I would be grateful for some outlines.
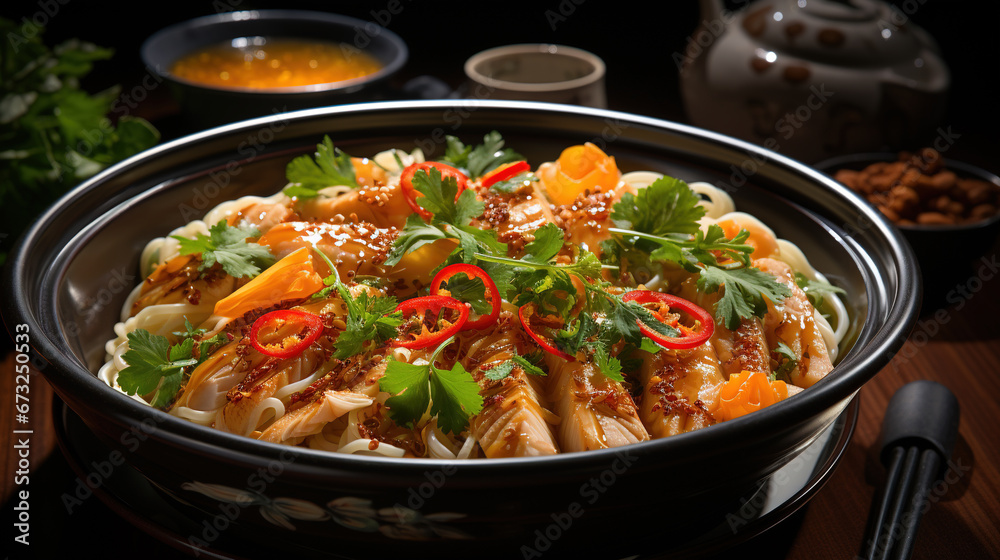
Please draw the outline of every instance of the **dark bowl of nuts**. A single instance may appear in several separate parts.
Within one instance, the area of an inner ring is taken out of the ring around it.
[[[950,302],[949,294],[961,294],[960,287],[981,268],[981,261],[995,245],[1000,234],[1000,176],[978,167],[946,158],[935,149],[926,148],[912,152],[852,154],[824,161],[814,166],[861,195],[880,210],[902,233],[912,247],[919,261],[924,283],[924,298],[925,308]]]

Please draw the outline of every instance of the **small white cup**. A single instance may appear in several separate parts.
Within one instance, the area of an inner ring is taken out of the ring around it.
[[[577,48],[551,44],[517,44],[498,47],[480,52],[467,60],[464,69],[469,80],[465,98],[528,100],[580,105],[605,109],[607,105],[604,78],[606,69],[603,60],[594,54]]]

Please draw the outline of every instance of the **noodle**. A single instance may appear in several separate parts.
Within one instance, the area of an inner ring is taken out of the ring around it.
[[[136,286],[127,296],[97,377],[120,392],[132,335],[143,330],[172,344],[188,343],[182,387],[164,409],[171,415],[213,429],[277,443],[339,453],[389,457],[423,457],[448,460],[548,454],[620,445],[705,427],[718,421],[720,386],[732,378],[724,356],[748,346],[745,332],[721,328],[695,353],[673,350],[642,350],[639,370],[625,372],[644,394],[641,411],[624,385],[608,376],[596,363],[561,359],[526,334],[521,302],[502,300],[493,323],[456,334],[446,352],[390,346],[370,348],[348,358],[336,357],[343,336],[358,319],[329,279],[345,284],[350,298],[412,297],[423,293],[437,269],[456,253],[431,237],[391,265],[387,258],[418,208],[400,183],[404,171],[426,162],[423,152],[391,149],[368,158],[352,158],[359,186],[334,184],[300,200],[280,191],[270,196],[248,196],[220,203],[198,219],[146,243],[139,257],[140,271],[149,281]],[[494,228],[514,256],[529,246],[539,228],[555,223],[563,232],[565,245],[596,251],[610,235],[595,222],[610,219],[610,209],[624,194],[658,186],[663,174],[650,171],[617,172],[612,158],[596,177],[618,174],[612,189],[556,175],[560,161],[543,164],[533,184],[499,196],[474,177],[470,184],[487,209],[474,220],[478,229]],[[851,321],[846,305],[836,296],[826,297],[818,310],[792,285],[786,302],[770,302],[767,316],[744,320],[762,353],[740,359],[770,374],[776,359],[767,353],[777,342],[803,357],[788,376],[792,396],[826,373],[837,358]],[[459,432],[444,429],[432,403],[411,422],[397,422],[391,395],[380,385],[393,364],[426,367],[430,373],[460,367],[478,387],[483,406]],[[704,181],[687,184],[705,211],[697,226],[738,226],[754,248],[754,266],[788,284],[788,274],[798,274],[812,282],[829,283],[795,243],[782,238],[755,216],[739,211],[727,192]],[[282,265],[248,278],[230,276],[221,260],[212,267],[203,266],[203,255],[183,255],[179,238],[210,236],[219,225],[256,228],[255,239]],[[720,295],[699,291],[689,271],[665,265],[652,269],[638,288],[675,294],[709,310]],[[259,322],[276,311],[294,310],[322,319],[316,335],[288,357],[281,352],[306,336],[303,332],[257,331]],[[580,192],[572,206],[544,202],[559,187]],[[534,353],[545,357],[532,363],[549,374],[541,378],[519,359]],[[665,392],[663,377],[667,362],[675,376]],[[129,395],[147,405],[152,395]],[[789,333],[791,322],[809,328]],[[369,286],[355,281],[376,278]]]

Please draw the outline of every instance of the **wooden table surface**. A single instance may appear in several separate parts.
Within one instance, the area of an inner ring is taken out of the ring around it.
[[[836,470],[812,499],[784,522],[739,547],[749,558],[822,559],[850,559],[860,553],[872,500],[878,489],[883,470],[875,457],[884,410],[892,394],[906,383],[917,380],[934,380],[952,389],[962,407],[959,437],[952,460],[953,483],[936,486],[919,532],[914,559],[960,559],[1000,558],[1000,427],[1000,329],[996,320],[1000,315],[1000,243],[987,253],[980,265],[939,297],[926,303],[921,318],[907,343],[890,364],[860,391],[858,422]],[[41,374],[30,377],[30,418],[28,424],[15,423],[15,354],[5,345],[0,369],[0,430],[9,440],[0,463],[5,521],[16,520],[19,491],[30,490],[31,547],[11,544],[12,532],[7,530],[3,547],[11,557],[51,557],[75,553],[79,542],[100,542],[108,557],[133,556],[138,549],[146,559],[185,557],[173,548],[142,533],[96,498],[86,500],[69,515],[63,502],[77,487],[78,481],[56,444],[51,414],[53,394]],[[631,93],[621,82],[609,85],[609,107],[683,121],[674,95],[661,105],[648,96]],[[150,118],[168,136],[184,133],[172,125],[173,106],[163,87],[149,95],[134,113]],[[991,161],[997,144],[987,135],[969,130],[951,152],[981,165]],[[30,448],[30,486],[16,485],[19,457],[14,430],[32,429]],[[15,327],[4,317],[7,332],[12,336]],[[409,71],[419,75],[421,67]]]

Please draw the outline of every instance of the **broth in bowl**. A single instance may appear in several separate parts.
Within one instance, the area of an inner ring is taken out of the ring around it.
[[[202,48],[183,56],[173,63],[170,70],[177,78],[212,87],[265,89],[297,87],[338,82],[368,76],[384,67],[374,56],[346,44],[336,42],[287,38],[242,37]]]

